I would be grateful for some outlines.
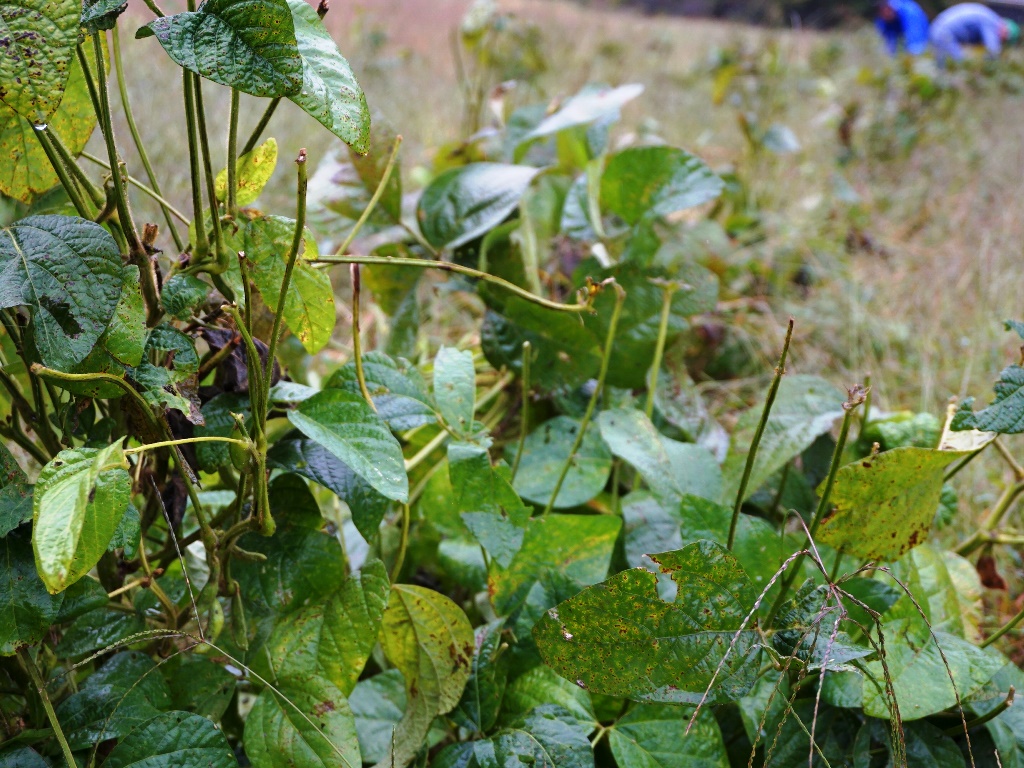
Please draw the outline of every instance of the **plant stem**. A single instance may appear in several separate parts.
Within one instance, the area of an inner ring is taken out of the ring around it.
[[[336,256],[344,256],[348,248],[379,202],[383,195],[394,168],[402,141],[402,136],[398,135],[395,140],[394,146],[376,189],[368,204],[336,252]]]
[[[193,246],[193,255],[196,262],[203,262],[209,254],[209,243],[205,227],[205,215],[202,199],[202,187],[200,163],[200,153],[196,127],[196,113],[194,83],[192,73],[183,69],[183,89],[185,109],[185,116],[189,153],[189,163],[194,227],[196,240]]]
[[[372,399],[366,383],[362,357],[360,319],[360,295],[361,291],[360,268],[359,264],[351,264],[350,269],[352,292],[352,325],[353,353],[356,371],[357,381],[362,395],[372,410],[376,413],[377,409]]]
[[[227,259],[229,254],[224,253],[219,210],[215,187],[215,180],[212,168],[211,155],[202,90],[201,77],[193,74],[195,104],[196,108],[196,123],[201,153],[202,166],[211,214],[211,228],[213,235],[213,245],[217,273],[223,273],[228,267]]]
[[[1024,491],[1024,480],[1007,486],[991,511],[972,536],[960,544],[954,551],[961,556],[966,556],[984,544],[999,526],[1018,498]]]
[[[625,290],[616,282],[612,284],[616,294],[616,301],[609,324],[602,356],[602,361],[596,386],[590,398],[576,437],[570,450],[568,458],[563,466],[551,496],[544,510],[543,515],[550,513],[553,508],[564,481],[582,443],[585,434],[602,393],[610,362],[610,356],[621,312],[626,296]]]
[[[584,303],[564,304],[535,295],[510,282],[496,276],[452,262],[399,257],[351,256],[335,256],[311,260],[315,263],[338,264],[374,264],[434,269],[466,275],[498,286],[528,301],[551,310],[575,313],[592,311],[593,297],[589,295]]]
[[[124,452],[127,456],[153,449],[194,443],[209,442],[218,442],[235,444],[245,446],[250,445],[247,441],[231,438],[216,436],[197,436],[189,438],[185,438],[155,442],[132,448],[125,449]]]
[[[63,752],[68,768],[77,768],[77,764],[59,722],[47,692],[39,670],[26,647],[18,648],[17,653],[27,671],[44,707],[45,712]]]
[[[99,117],[101,122],[111,171],[111,179],[117,204],[119,224],[127,239],[131,258],[135,261],[140,270],[142,291],[147,307],[147,322],[153,326],[161,317],[160,299],[152,266],[134,223],[118,157],[109,98],[103,49],[100,36],[94,34],[93,43],[97,73],[96,81],[101,110]]]
[[[95,206],[100,209],[105,205],[106,201],[103,191],[94,184],[79,166],[72,154],[63,143],[58,135],[51,128],[47,127],[46,132],[54,148],[61,158],[65,166],[81,187],[89,196]]]
[[[944,730],[944,733],[954,736],[989,722],[1003,713],[1013,705],[1016,693],[1015,687],[1011,685],[1004,700],[987,712],[965,723],[949,727]]]
[[[171,202],[170,202],[159,193],[136,178],[129,175],[127,177],[128,182],[159,204],[162,208],[166,208],[169,213],[187,226],[191,223],[184,213],[175,208]],[[100,158],[87,152],[83,151],[80,156],[110,171],[110,165]]]
[[[848,436],[853,414],[857,407],[865,402],[866,392],[862,387],[854,387],[850,392],[850,398],[843,404],[844,416],[835,448],[831,459],[829,472],[825,482],[820,500],[808,529],[807,542],[812,541],[829,507],[829,501],[836,477],[842,462],[842,456]],[[794,561],[781,580],[779,593],[769,612],[764,624],[765,628],[770,628],[774,619],[784,602],[803,563],[804,555],[800,555]]]
[[[255,148],[262,134],[281,101],[279,97],[271,100],[271,101],[243,148],[241,152],[242,155],[249,153]]]
[[[173,222],[171,206],[162,201],[162,195],[157,178],[154,172],[133,115],[130,103],[123,67],[119,34],[119,28],[115,25],[112,31],[112,52],[122,108],[131,135],[140,159],[146,171],[150,185],[155,191],[163,213],[175,245],[179,252],[184,250],[184,244]]]
[[[237,170],[236,166],[238,157],[237,144],[240,93],[237,88],[231,88],[231,95],[227,144],[227,163],[226,167],[227,173],[226,210],[229,216],[237,218]]]
[[[33,126],[33,132],[57,175],[61,184],[80,217],[92,220],[93,214],[86,205],[76,184],[69,174],[68,170],[57,152],[51,143],[50,138],[46,129]]]
[[[524,341],[522,347],[522,374],[521,381],[522,399],[520,419],[520,433],[515,456],[511,470],[510,482],[514,482],[519,466],[524,447],[529,425],[530,379],[531,370],[532,346],[529,341]]]
[[[987,647],[996,641],[1008,632],[1015,628],[1024,618],[1024,607],[1017,614],[998,630],[981,643],[982,648]]]
[[[732,550],[734,543],[739,517],[756,456],[768,419],[782,379],[785,374],[785,365],[792,338],[795,323],[794,319],[790,317],[782,352],[769,389],[764,407],[749,450],[734,505],[727,541],[727,549]]]
[[[411,512],[409,504],[402,504],[402,522],[399,549],[396,560],[390,576],[392,583],[395,583],[400,575],[407,549],[408,543]]]
[[[668,281],[663,287],[663,301],[659,325],[659,329],[648,388],[645,411],[649,420],[653,414],[655,396],[662,361],[667,338],[668,326],[671,315],[671,306],[673,295],[678,289],[678,284]]]
[[[407,473],[411,472],[428,457],[435,450],[443,444],[449,436],[448,432],[442,429],[411,458],[405,461],[405,468]]]
[[[278,342],[281,334],[284,308],[296,259],[303,240],[306,212],[307,182],[307,156],[305,148],[300,150],[295,162],[297,167],[296,218],[294,234],[286,265],[270,338],[265,379],[264,394],[269,392]],[[267,407],[264,401],[263,410]]]

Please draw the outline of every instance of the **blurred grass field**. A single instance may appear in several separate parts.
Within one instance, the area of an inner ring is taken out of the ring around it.
[[[949,397],[974,394],[986,400],[997,372],[1016,355],[1017,342],[1001,328],[1004,318],[1021,317],[1024,174],[1024,96],[1019,88],[1019,52],[1003,58],[1003,72],[963,81],[951,103],[921,107],[885,78],[895,65],[881,57],[871,30],[837,32],[771,31],[702,20],[654,17],[588,9],[561,0],[506,0],[500,7],[532,27],[544,71],[512,93],[513,100],[546,101],[571,94],[588,82],[643,83],[646,92],[625,110],[619,133],[652,132],[705,158],[716,170],[743,172],[762,221],[757,239],[708,244],[718,258],[747,266],[743,299],[727,303],[730,324],[764,373],[773,365],[787,313],[798,319],[791,370],[819,373],[848,386],[870,374],[878,407],[942,412]],[[333,7],[326,20],[363,86],[371,106],[405,137],[401,165],[406,182],[424,176],[438,148],[463,137],[461,97],[453,51],[453,34],[468,4],[463,0],[367,0]],[[124,40],[131,102],[168,197],[185,210],[188,171],[181,130],[180,79],[154,40]],[[285,101],[266,134],[277,138],[282,156],[270,192],[261,201],[270,210],[286,214],[293,206],[291,157],[306,146],[314,164],[328,153],[333,140],[312,120]],[[801,148],[792,154],[755,153],[744,139],[738,115],[752,108],[762,120],[790,127]],[[216,156],[222,158],[227,108],[227,90],[209,84],[204,88]],[[242,136],[255,124],[264,106],[243,96]],[[742,73],[725,99],[720,98],[722,70],[733,59]],[[140,167],[123,140],[130,168]]]

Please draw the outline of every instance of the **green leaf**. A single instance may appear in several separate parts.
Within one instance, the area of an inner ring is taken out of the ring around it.
[[[107,592],[97,579],[89,577],[81,579],[62,593],[63,599],[58,616],[54,623],[65,623],[96,609],[105,606],[108,601]]]
[[[643,412],[634,408],[619,408],[600,412],[598,419],[601,435],[613,454],[627,461],[639,472],[653,492],[668,503],[677,502],[687,495],[695,495],[707,498],[717,497],[721,488],[721,478],[717,463],[711,453],[697,445],[677,442],[661,435]]]
[[[540,170],[532,167],[482,162],[446,171],[433,180],[422,193],[417,210],[417,220],[424,236],[431,245],[439,249],[454,249],[479,237],[501,222],[516,209],[523,194]]]
[[[84,448],[63,450],[42,469],[33,494],[33,544],[39,574],[50,593],[60,592],[93,568],[107,548],[129,503],[131,482],[122,445],[118,442],[104,449]]]
[[[619,768],[674,768],[685,765],[689,768],[730,768],[718,723],[706,710],[699,715],[689,733],[685,733],[692,713],[692,708],[660,704],[635,705],[609,729],[609,745]]]
[[[78,691],[72,694],[57,706],[56,713],[73,751],[91,747],[98,742],[125,736],[138,726],[159,715],[160,711],[170,707],[170,693],[153,660],[140,652],[120,652],[109,658],[98,671],[87,677]]]
[[[957,742],[938,727],[927,722],[913,722],[904,729],[907,768],[966,768],[966,760]]]
[[[206,299],[211,289],[207,283],[197,277],[180,273],[175,273],[164,285],[161,294],[161,302],[166,312],[176,319],[183,320],[189,319],[194,312]]]
[[[0,572],[0,657],[14,654],[19,648],[33,645],[42,639],[50,627],[57,619],[64,595],[50,595],[37,574],[28,532],[15,530],[0,540],[0,556],[4,565]]]
[[[502,312],[487,311],[481,331],[481,346],[489,362],[496,368],[506,368],[521,374],[523,342],[530,341],[533,352],[532,370],[536,384],[542,389],[551,390],[562,386],[575,387],[596,376],[600,365],[600,351],[595,337],[575,318],[563,313],[555,313],[513,296],[505,300]]]
[[[299,474],[316,482],[335,493],[350,509],[353,522],[360,534],[369,541],[376,537],[381,521],[392,503],[343,462],[318,443],[307,439],[286,439],[277,441],[268,453],[268,465]]]
[[[298,92],[303,86],[303,63],[297,45],[294,22],[286,0],[207,0],[195,11],[157,18],[137,31],[136,38],[155,35],[171,59],[180,66],[220,84],[256,96],[271,98],[289,96]]]
[[[308,261],[318,257],[316,242],[309,231],[305,229],[303,238],[304,250],[297,255],[284,304],[283,318],[288,327],[310,354],[317,352],[330,340],[336,320],[333,290],[328,273],[314,268]],[[279,216],[266,216],[249,222],[245,230],[245,255],[251,264],[250,270],[252,279],[267,305],[276,311],[294,234],[295,221]]]
[[[388,754],[378,762],[378,768],[407,765],[421,749],[434,717],[451,711],[459,702],[469,676],[474,644],[472,628],[463,611],[447,597],[422,587],[407,585],[393,585],[379,640],[389,660],[404,676],[408,700],[406,711],[395,731],[393,742]]]
[[[309,676],[327,680],[346,695],[351,693],[376,642],[390,587],[387,573],[381,561],[371,560],[361,570],[348,577],[340,588],[324,602],[310,605],[277,624],[262,653],[257,657],[257,661],[269,665],[270,679],[298,679]]]
[[[31,203],[35,198],[58,184],[59,179],[34,133],[32,123],[4,103],[0,103],[0,174],[0,192],[25,203]],[[97,119],[89,93],[83,70],[77,58],[73,56],[66,88],[58,108],[47,121],[50,131],[60,138],[73,156],[78,156],[85,147],[97,123]],[[91,49],[90,40],[83,44]]]
[[[268,138],[263,144],[237,158],[235,179],[236,185],[236,203],[240,206],[247,206],[256,201],[269,181],[276,167],[278,155],[278,146],[275,138]],[[218,200],[225,201],[227,196],[227,168],[219,172],[215,180],[215,191]]]
[[[555,705],[544,705],[534,710],[515,723],[485,740],[453,745],[441,752],[432,763],[436,768],[464,768],[469,765],[480,768],[594,768],[594,756],[589,740],[570,713]]]
[[[508,625],[518,642],[517,650],[528,655],[535,654],[530,633],[534,626],[547,610],[578,593],[584,587],[597,583],[607,576],[621,523],[618,517],[556,514],[529,519],[521,548],[507,568],[492,564],[488,585],[496,615],[508,616]]]
[[[884,622],[902,618],[917,619],[922,611],[933,628],[976,642],[980,642],[979,621],[982,615],[982,590],[977,570],[973,564],[951,552],[940,551],[926,543],[911,550],[890,567],[893,576],[901,581],[911,592],[913,599],[901,591],[896,593],[897,598],[884,612]]]
[[[360,748],[364,762],[370,764],[377,763],[385,759],[391,747],[393,731],[401,720],[406,709],[406,693],[401,672],[395,668],[358,682],[348,701],[355,716],[356,726]],[[448,737],[447,729],[435,722],[426,739],[426,744],[431,747]]]
[[[905,721],[917,720],[955,706],[959,697],[962,702],[991,679],[1003,665],[999,659],[957,636],[940,631],[934,632],[934,639],[925,623],[919,618],[888,622],[883,626],[884,644],[888,669],[895,692],[901,718]],[[890,718],[890,704],[886,695],[881,661],[874,661],[864,665],[872,681],[864,684],[864,713],[872,717]],[[949,666],[948,672],[939,651],[940,646]],[[950,680],[950,672],[956,685],[956,693]]]
[[[123,549],[126,558],[133,558],[138,550],[141,534],[141,518],[139,512],[130,501],[107,547],[107,551],[112,552],[118,549]]]
[[[759,446],[746,491],[748,498],[788,462],[809,447],[817,437],[829,431],[837,418],[841,417],[844,398],[835,387],[819,377],[804,375],[792,375],[783,377]],[[733,432],[729,455],[723,467],[724,485],[721,501],[731,505],[735,499],[753,438],[763,410],[763,399],[741,415]]]
[[[500,715],[502,724],[513,722],[537,707],[546,704],[555,704],[571,713],[583,730],[589,733],[598,728],[599,724],[590,694],[575,684],[557,675],[551,668],[541,664],[530,669],[510,682],[507,686]]]
[[[565,463],[570,459],[570,451],[580,428],[579,422],[566,416],[557,416],[536,427],[526,438],[514,485],[516,492],[526,500],[543,505],[549,501]],[[554,504],[554,508],[561,509],[579,506],[591,500],[604,489],[611,471],[612,455],[596,427],[589,427],[579,448],[574,456]]]
[[[215,662],[207,656],[194,653],[182,653],[168,659],[159,667],[170,689],[172,707],[177,710],[194,712],[216,722],[222,717],[235,693],[237,682],[235,676],[220,663]]]
[[[28,306],[32,313],[32,337],[44,365],[66,371],[86,357],[109,325],[121,295],[123,270],[120,253],[114,240],[107,231],[95,223],[74,217],[47,215],[25,218],[5,230],[0,238],[0,265],[4,278],[0,291],[0,309]]]
[[[476,376],[472,353],[468,351],[461,351],[448,347],[442,347],[435,358],[433,379],[434,397],[438,410],[448,426],[461,438],[470,438],[474,433],[474,418],[476,387]]]
[[[756,660],[751,658],[760,639],[752,621],[743,626],[758,594],[735,558],[719,544],[702,540],[675,552],[652,556],[661,576],[638,568],[625,571],[596,586],[590,587],[546,613],[533,630],[542,658],[559,674],[594,692],[650,702],[698,703],[713,683],[707,702],[733,701],[749,691],[756,677]]]
[[[365,96],[348,63],[338,50],[333,39],[314,9],[303,0],[287,0],[293,19],[302,65],[302,88],[297,92],[289,95],[290,99],[340,139],[351,146],[356,152],[365,153],[369,150],[370,134],[370,115]]]
[[[408,480],[400,445],[380,418],[359,395],[329,388],[303,402],[287,416],[294,426],[342,461],[386,498],[405,503],[408,499]]]
[[[363,372],[366,385],[378,413],[395,432],[402,432],[436,421],[433,402],[427,390],[426,382],[413,364],[403,358],[393,358],[380,351],[372,351],[363,355]],[[340,388],[357,394],[361,394],[354,360],[350,361],[333,373],[323,388]]]
[[[33,486],[21,483],[17,483],[0,488],[0,539],[22,524],[32,519],[32,506]]]
[[[103,764],[108,768],[230,768],[239,765],[223,733],[211,720],[199,715],[176,711],[159,714],[130,733],[110,752]]]
[[[90,34],[112,29],[116,26],[118,17],[127,9],[128,0],[84,0],[82,4],[82,10],[80,25]]]
[[[49,764],[34,750],[28,747],[23,747],[13,746],[0,752],[0,768],[49,768]]]
[[[99,649],[106,648],[146,629],[146,622],[136,613],[114,613],[102,607],[89,611],[77,618],[61,639],[55,650],[59,658],[75,658],[87,655]],[[82,579],[67,590],[64,594],[68,594],[86,579]],[[107,602],[104,591],[103,603]]]
[[[589,124],[618,114],[621,107],[639,96],[645,90],[642,84],[628,84],[613,88],[588,86],[565,101],[558,110],[547,116],[520,141],[520,145],[530,141],[557,133],[565,129]]]
[[[501,647],[504,619],[497,619],[475,629],[475,648],[471,664],[470,676],[460,701],[450,715],[460,726],[475,732],[488,732],[494,725],[501,707],[508,674],[508,658]]]
[[[252,427],[252,418],[248,394],[236,392],[222,392],[209,400],[202,406],[203,425],[197,426],[194,431],[195,437],[232,437],[238,428],[232,414],[237,414],[244,417],[247,428]],[[229,464],[231,460],[229,444],[220,442],[203,442],[195,444],[196,456],[200,469],[206,472],[214,472],[221,467]],[[234,435],[238,439],[241,435]]]
[[[874,560],[895,560],[926,539],[940,501],[944,468],[964,453],[911,447],[894,449],[841,468],[836,476],[831,498],[834,510],[822,523],[818,533],[819,540],[858,558]]]
[[[278,681],[277,692],[267,689],[261,693],[245,721],[244,740],[246,754],[254,768],[277,768],[283,764],[297,768],[359,768],[361,764],[354,718],[344,694],[328,680],[311,676]]]
[[[1004,768],[1020,768],[1024,763],[1024,711],[1018,706],[1011,706],[985,724],[998,750]],[[986,692],[991,689],[990,697],[980,692],[971,705],[976,715],[985,715],[1005,701],[1011,688],[1024,691],[1024,674],[1013,662],[1005,664],[996,674]]]
[[[128,376],[138,385],[145,400],[153,407],[161,410],[173,408],[179,410],[194,424],[202,423],[196,390],[198,385],[197,377],[200,361],[192,339],[172,326],[166,323],[151,329],[146,341],[144,357],[138,367],[129,369]]]
[[[665,147],[635,147],[616,153],[608,162],[601,180],[601,200],[605,208],[632,226],[646,216],[663,216],[700,205],[715,199],[721,194],[724,184],[700,159],[680,149]]]
[[[13,0],[0,7],[0,25],[6,42],[0,60],[0,99],[26,119],[35,124],[45,124],[58,107],[66,87],[78,39],[81,6],[78,0]]]
[[[973,398],[965,399],[952,421],[951,428],[956,431],[975,429],[986,432],[993,432],[1003,434],[1018,434],[1024,431],[1024,366],[1012,365],[1004,369],[994,386],[995,398],[991,404],[980,412],[974,413],[971,409]]]

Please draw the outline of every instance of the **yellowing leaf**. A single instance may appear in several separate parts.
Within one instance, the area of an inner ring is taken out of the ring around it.
[[[270,138],[260,146],[236,159],[236,203],[241,206],[249,205],[257,199],[270,179],[275,169],[278,155],[278,146],[275,138]],[[215,191],[218,199],[224,201],[227,196],[227,168],[219,172],[215,181]]]

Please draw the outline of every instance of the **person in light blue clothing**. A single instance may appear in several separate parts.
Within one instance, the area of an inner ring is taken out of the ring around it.
[[[1004,44],[1017,42],[1020,37],[1020,27],[1013,21],[999,16],[995,11],[980,3],[963,3],[951,7],[938,15],[931,25],[930,40],[938,63],[944,67],[948,60],[959,62],[964,59],[964,46],[983,45],[990,59],[996,59],[1000,54]]]
[[[915,0],[881,0],[877,7],[876,26],[890,55],[895,56],[902,49],[912,55],[921,55],[926,51],[929,40],[929,21],[927,15]]]

